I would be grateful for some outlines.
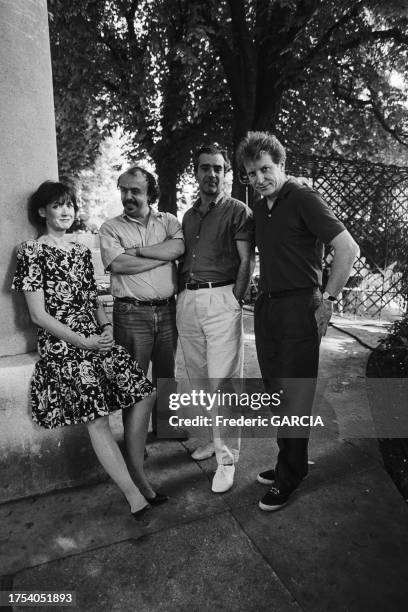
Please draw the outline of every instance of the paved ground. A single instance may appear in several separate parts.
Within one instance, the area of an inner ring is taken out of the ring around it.
[[[210,493],[210,485],[215,459],[196,464],[190,459],[188,449],[193,446],[193,439],[184,445],[173,440],[151,443],[146,467],[156,487],[171,494],[170,502],[153,510],[149,527],[139,527],[128,515],[126,504],[117,489],[109,482],[54,493],[0,505],[0,585],[3,590],[76,590],[78,611],[193,612],[218,611],[397,612],[408,609],[408,508],[383,468],[375,439],[355,437],[358,432],[369,432],[370,412],[364,389],[364,372],[368,351],[344,333],[331,329],[323,343],[320,384],[315,411],[324,417],[325,428],[313,432],[310,445],[310,475],[289,506],[276,513],[263,513],[256,506],[265,489],[254,481],[258,470],[273,466],[276,451],[268,439],[244,438],[235,487],[223,496]],[[346,322],[340,319],[335,322],[373,346],[385,331],[383,326],[367,321]],[[259,376],[254,349],[251,315],[246,316],[246,377]]]

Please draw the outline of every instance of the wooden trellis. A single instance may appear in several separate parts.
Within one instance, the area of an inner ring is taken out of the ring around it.
[[[371,163],[364,161],[348,161],[340,158],[288,155],[287,172],[296,177],[302,176],[308,178],[312,184],[322,195],[340,220],[342,220],[360,246],[360,256],[354,267],[354,274],[350,279],[343,295],[342,306],[345,311],[356,314],[366,314],[372,316],[380,316],[391,306],[394,312],[398,308],[401,314],[406,311],[408,295],[408,168]],[[325,257],[326,267],[330,266],[330,252]]]

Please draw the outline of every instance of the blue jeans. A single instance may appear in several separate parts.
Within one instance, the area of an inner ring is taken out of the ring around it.
[[[155,387],[159,378],[173,379],[175,371],[175,359],[177,344],[176,311],[175,301],[169,304],[158,306],[143,305],[123,302],[115,300],[113,310],[114,337],[116,342],[126,348],[147,376],[150,362],[152,363],[152,382]],[[155,408],[152,417],[153,431],[157,431],[157,414]]]

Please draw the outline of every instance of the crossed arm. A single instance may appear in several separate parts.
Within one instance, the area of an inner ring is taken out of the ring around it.
[[[109,269],[115,273],[131,275],[150,270],[161,266],[180,257],[184,252],[184,241],[180,238],[173,238],[154,245],[126,249],[124,253],[115,258],[110,264]]]

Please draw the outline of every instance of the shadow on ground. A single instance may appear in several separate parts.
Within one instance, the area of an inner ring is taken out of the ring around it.
[[[321,374],[326,383],[319,388],[315,409],[322,412],[328,427],[312,433],[310,445],[310,475],[285,509],[275,513],[263,513],[256,505],[266,489],[256,481],[256,472],[273,466],[277,450],[271,439],[244,438],[234,486],[227,494],[215,495],[209,489],[216,464],[214,458],[195,464],[188,453],[194,442],[161,441],[150,445],[146,468],[155,487],[170,494],[170,502],[152,510],[148,526],[137,524],[129,515],[125,501],[109,481],[0,505],[0,561],[3,589],[26,590],[76,590],[78,610],[150,612],[252,611],[369,612],[405,612],[408,593],[408,508],[384,470],[375,440],[344,436],[351,424],[369,416],[363,381],[367,350],[337,330],[331,330],[322,347]],[[246,376],[259,376],[252,334],[251,315],[246,315]],[[362,332],[373,345],[385,330],[372,324]]]

